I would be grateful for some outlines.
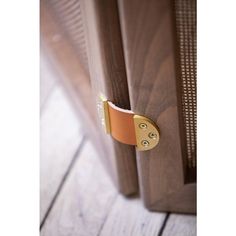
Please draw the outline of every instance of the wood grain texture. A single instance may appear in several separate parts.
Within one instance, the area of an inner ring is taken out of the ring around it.
[[[110,179],[106,174],[103,167],[100,162],[96,152],[91,143],[87,143],[82,151],[63,188],[49,216],[42,229],[41,234],[43,236],[48,236],[75,235],[86,236],[93,235],[97,235],[106,219],[110,209],[117,196],[117,192],[114,187]]]
[[[94,0],[82,0],[81,5],[82,13],[85,24],[85,30],[89,65],[91,82],[94,93],[94,97],[98,98],[101,93],[105,95],[108,99],[121,108],[130,109],[129,97],[124,60],[119,21],[117,4],[115,0],[96,1]],[[104,137],[107,143],[107,147],[112,146],[114,151],[115,163],[119,186],[121,192],[126,195],[132,194],[138,192],[138,186],[136,166],[135,151],[134,147],[120,143],[109,136]]]
[[[192,213],[196,211],[195,194],[195,185],[185,185],[187,168],[187,157],[182,114],[181,108],[180,85],[180,76],[174,16],[174,5],[172,0],[148,1],[141,0],[137,1],[131,0],[132,1],[119,0],[119,7],[127,73],[131,106],[132,110],[137,114],[142,114],[154,120],[160,128],[161,135],[159,145],[150,151],[142,152],[137,152],[137,156],[139,179],[141,194],[146,206],[150,209],[155,210],[181,212]],[[190,200],[185,202],[185,198]]]
[[[81,124],[77,118],[73,109],[69,101],[65,99],[65,93],[61,87],[58,85],[52,92],[44,107],[43,113],[41,114],[40,137],[40,220],[42,221],[62,179],[76,151],[82,140],[82,129]]]
[[[197,235],[196,224],[196,216],[186,215],[171,214],[167,222],[162,235],[165,236],[193,236]]]
[[[89,78],[80,63],[80,59],[78,54],[68,40],[68,36],[64,31],[60,24],[57,23],[55,14],[50,7],[50,4],[46,1],[41,1],[41,25],[42,39],[45,43],[58,71],[58,75],[62,80],[68,90],[68,92],[74,102],[79,115],[84,124],[84,131],[92,140],[96,147],[106,168],[120,191],[125,194],[130,194],[137,191],[137,178],[136,165],[134,157],[134,149],[129,147],[123,147],[117,142],[112,140],[109,136],[105,135],[101,127],[100,127],[96,109],[96,97],[92,91]],[[112,72],[119,74],[120,67],[119,67]],[[98,78],[103,78],[101,73],[99,77],[93,78],[93,82]],[[114,63],[113,67],[116,68],[116,64]],[[114,77],[119,79],[119,76]]]
[[[151,236],[158,235],[164,221],[166,214],[162,213],[154,213],[147,210],[143,205],[140,199],[136,198],[127,200],[123,196],[119,195],[113,205],[106,222],[105,222],[102,230],[100,235],[103,236],[111,235],[122,236],[126,235],[133,236],[147,236],[145,235]]]
[[[87,142],[79,156],[76,163],[71,172],[48,218],[41,231],[42,236],[48,236],[75,235],[86,236],[101,235],[105,236],[110,235],[131,235],[135,236],[140,235],[148,235],[152,236],[157,235],[164,221],[165,214],[159,213],[152,213],[146,210],[142,205],[141,201],[137,199],[127,199],[120,195],[114,187],[110,179],[106,174],[100,162],[96,152],[91,143]]]

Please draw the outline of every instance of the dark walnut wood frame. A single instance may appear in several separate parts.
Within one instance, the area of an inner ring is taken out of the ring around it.
[[[79,116],[84,120],[87,134],[92,139],[98,150],[105,166],[117,187],[122,194],[127,195],[137,193],[138,187],[135,153],[134,147],[119,143],[104,133],[97,115],[96,98],[101,92],[124,108],[130,109],[128,91],[122,47],[117,5],[115,1],[83,1],[77,1],[81,9],[81,19],[83,22],[82,13],[84,14],[85,24],[81,26],[86,33],[86,42],[88,45],[88,57],[90,70],[90,74],[83,65],[80,53],[74,48],[69,36],[60,20],[60,16],[56,10],[57,6],[54,1],[41,0],[41,42],[47,49],[50,55],[69,94],[75,104]],[[91,19],[86,23],[86,17]],[[58,4],[70,4],[61,2]],[[113,80],[109,80],[112,76]]]
[[[131,105],[131,109],[137,114],[143,114],[152,119],[156,122],[160,129],[161,136],[159,145],[150,151],[142,152],[136,152],[140,185],[141,195],[147,208],[152,210],[178,212],[185,213],[196,213],[196,183],[189,181],[189,169],[187,163],[187,157],[185,131],[181,107],[181,88],[180,67],[179,52],[175,21],[174,1],[170,0],[157,0],[147,1],[143,0],[133,1],[119,0],[119,8],[121,25],[124,49]]]
[[[130,106],[128,89],[123,51],[118,12],[118,7],[115,0],[81,0],[82,12],[85,25],[85,31],[89,64],[91,81],[94,93],[94,97],[98,98],[101,93],[109,100],[114,102],[117,105],[125,109],[130,109]],[[138,185],[135,152],[135,147],[123,144],[115,140],[109,135],[105,135],[104,140],[110,141],[106,144],[113,147],[116,163],[118,180],[121,192],[127,195],[137,193],[138,189]]]

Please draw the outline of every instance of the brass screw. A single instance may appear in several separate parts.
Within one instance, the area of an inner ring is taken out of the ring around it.
[[[141,144],[145,147],[148,147],[149,146],[149,142],[146,140],[142,140]]]
[[[153,139],[157,139],[157,134],[151,132],[151,133],[148,134],[149,138]]]
[[[139,126],[139,128],[144,129],[146,129],[147,128],[147,124],[143,123],[140,123]]]

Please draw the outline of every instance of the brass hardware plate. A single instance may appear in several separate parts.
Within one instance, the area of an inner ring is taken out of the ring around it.
[[[108,100],[101,94],[99,97],[99,99],[97,105],[99,117],[106,133],[109,134],[111,133],[110,122],[109,112],[108,107]]]
[[[159,143],[160,135],[159,129],[155,123],[153,121],[146,117],[138,115],[134,115],[133,119],[134,119],[135,130],[137,143],[137,148],[140,152],[141,151],[149,150],[153,148]]]
[[[130,115],[130,119],[133,120],[134,124],[134,128],[135,134],[136,143],[132,144],[134,145],[136,144],[137,149],[140,151],[144,151],[149,150],[153,148],[159,143],[160,135],[159,129],[155,123],[150,119],[144,116],[138,115],[136,115],[131,112]],[[110,120],[109,109],[109,103],[107,99],[102,95],[100,95],[98,101],[97,105],[98,109],[98,113],[103,127],[104,127],[105,132],[112,135],[111,124],[112,121]],[[117,111],[126,113],[127,115],[127,110],[123,110],[117,107]],[[129,132],[128,128],[126,132]]]

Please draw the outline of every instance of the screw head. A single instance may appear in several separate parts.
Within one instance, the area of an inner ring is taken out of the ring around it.
[[[149,142],[146,140],[142,140],[141,144],[145,147],[148,147],[149,146]]]
[[[147,128],[147,124],[145,123],[140,123],[139,126],[140,127],[138,128],[145,129]]]
[[[148,134],[149,138],[153,139],[157,139],[157,134],[151,132]]]

